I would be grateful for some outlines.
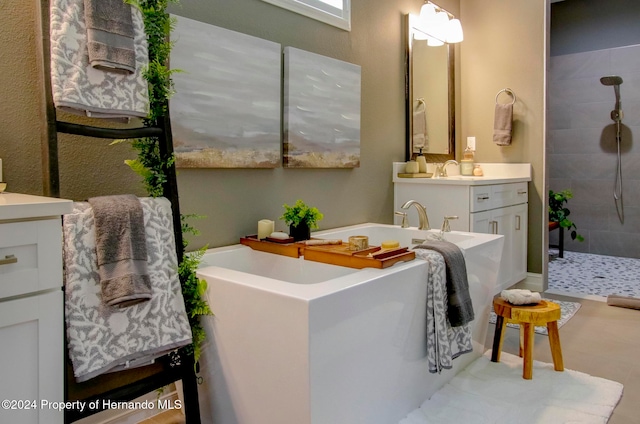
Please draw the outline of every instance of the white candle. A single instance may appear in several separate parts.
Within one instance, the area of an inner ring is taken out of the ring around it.
[[[263,239],[267,237],[272,233],[274,232],[274,221],[263,219],[258,222],[258,239]]]

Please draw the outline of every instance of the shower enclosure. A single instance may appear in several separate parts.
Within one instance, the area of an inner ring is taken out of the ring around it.
[[[565,250],[613,256],[640,258],[640,196],[634,195],[640,188],[639,178],[629,168],[635,161],[637,147],[634,147],[634,134],[640,130],[640,113],[635,110],[636,99],[640,99],[640,73],[636,61],[640,54],[640,45],[621,47],[551,56],[548,76],[547,103],[547,142],[546,151],[550,190],[558,191],[571,188],[573,195],[570,205],[572,221],[576,224],[578,232],[585,237],[585,241],[565,240]],[[621,102],[621,86],[625,80],[624,92],[626,116],[623,117]],[[556,242],[557,236],[555,231],[549,235],[551,244]],[[623,209],[623,186],[625,195]]]

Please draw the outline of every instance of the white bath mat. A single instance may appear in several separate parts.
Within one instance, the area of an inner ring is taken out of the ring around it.
[[[594,423],[606,423],[622,395],[623,384],[571,370],[555,372],[552,364],[533,361],[533,380],[523,380],[522,375],[522,359],[502,351],[500,363],[490,363],[490,350],[463,370],[441,389],[398,424],[450,424],[469,423],[480,424],[509,423],[528,424],[573,423],[587,424]]]
[[[581,306],[581,304],[576,302],[560,301],[555,299],[551,299],[543,298],[544,300],[551,301],[560,305],[561,309],[561,317],[558,321],[558,328],[562,327],[578,310]],[[546,326],[535,326],[534,331],[539,334],[548,335]],[[495,324],[497,318],[492,306],[490,315],[489,319],[489,323]],[[519,328],[519,324],[507,323],[507,326],[513,328]]]

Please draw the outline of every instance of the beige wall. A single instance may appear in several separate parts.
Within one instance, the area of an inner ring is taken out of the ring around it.
[[[532,164],[533,179],[529,186],[528,272],[542,273],[544,228],[543,213],[546,198],[544,180],[545,92],[545,20],[546,0],[461,0],[461,17],[466,38],[461,45],[461,121],[460,148],[466,146],[466,136],[476,136],[476,160],[480,162],[528,162]],[[511,146],[499,147],[492,142],[495,97],[498,91],[508,86],[516,93],[518,101],[514,106],[513,142]]]
[[[327,228],[367,221],[391,223],[393,214],[393,190],[391,180],[391,162],[404,160],[404,57],[402,16],[410,12],[417,13],[423,0],[352,0],[352,32],[346,32],[257,0],[182,0],[181,5],[172,7],[174,13],[266,39],[360,65],[362,72],[361,168],[347,170],[301,170],[280,168],[271,170],[179,170],[178,179],[182,213],[199,213],[207,217],[195,223],[203,234],[192,242],[192,247],[204,245],[218,246],[237,242],[239,237],[256,231],[256,222],[263,218],[278,219],[283,205],[301,198],[319,208],[326,216],[320,227]],[[457,98],[458,141],[475,134],[478,141],[478,160],[488,162],[531,162],[535,168],[530,197],[529,271],[540,272],[543,175],[544,0],[442,0],[437,3],[462,18],[466,40],[456,48],[460,80]],[[0,150],[10,191],[37,194],[42,194],[40,139],[42,124],[40,78],[36,58],[36,1],[2,0],[0,7]],[[136,155],[127,145],[109,146],[109,141],[62,136],[60,152],[62,197],[80,200],[96,195],[123,193],[144,194],[138,179],[122,162]],[[519,97],[513,147],[499,148],[491,143],[493,100],[496,92],[506,86],[513,88]]]
[[[266,39],[360,65],[362,69],[361,167],[356,169],[329,170],[299,169],[247,170],[179,170],[178,180],[182,212],[207,215],[195,223],[203,235],[193,240],[192,247],[207,244],[215,246],[237,243],[240,236],[255,233],[258,220],[264,218],[276,219],[282,214],[282,203],[291,203],[300,198],[318,207],[325,215],[320,227],[328,228],[367,221],[391,223],[393,215],[393,194],[391,178],[391,162],[403,160],[405,155],[404,126],[404,59],[402,15],[419,10],[422,0],[356,0],[352,2],[352,32],[347,32],[257,0],[217,0],[209,1],[183,0],[171,10],[177,14]],[[41,76],[36,67],[36,1],[3,0],[0,4],[0,100],[0,155],[5,165],[5,175],[10,191],[42,194],[40,147],[41,118],[39,113],[42,96],[37,83]],[[130,192],[143,194],[138,177],[123,164],[123,160],[136,156],[127,145],[108,146],[108,141],[61,136],[61,195],[78,201],[96,195]]]

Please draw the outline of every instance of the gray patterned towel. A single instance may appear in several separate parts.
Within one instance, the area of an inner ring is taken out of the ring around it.
[[[89,198],[89,203],[93,209],[96,235],[96,250],[102,297],[102,301],[110,306],[127,307],[150,299],[152,295],[150,278],[148,274],[146,242],[143,211],[140,202],[135,195],[114,195]]]
[[[136,7],[131,8],[134,31],[134,44],[136,68],[134,73],[130,74],[103,71],[92,67],[89,60],[83,0],[51,0],[50,5],[51,77],[53,98],[55,107],[72,113],[101,118],[117,118],[146,117],[149,109],[148,85],[142,74],[148,66],[148,48],[142,14]]]
[[[75,203],[72,213],[64,215],[63,222],[64,239],[65,315],[69,355],[72,362],[76,381],[82,382],[104,373],[145,365],[173,350],[191,343],[192,337],[177,271],[178,263],[176,253],[170,202],[164,198],[141,198],[145,227],[148,269],[152,285],[152,297],[149,301],[122,309],[108,306],[102,302],[98,273],[93,211],[88,203]]]
[[[89,63],[95,68],[107,71],[119,72],[130,74],[134,72],[136,65],[135,61],[134,32],[132,17],[132,6],[123,0],[84,0],[85,18],[87,30]]]
[[[473,351],[471,328],[470,324],[454,327],[450,326],[447,316],[447,295],[445,262],[443,256],[438,252],[431,250],[415,248],[417,258],[427,261],[429,270],[427,280],[427,303],[426,307],[427,325],[426,331],[428,368],[431,373],[440,373],[444,369],[450,369],[453,365],[452,361],[459,356]]]

